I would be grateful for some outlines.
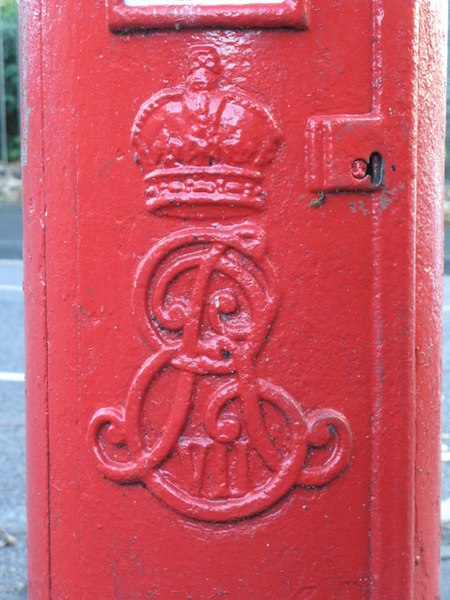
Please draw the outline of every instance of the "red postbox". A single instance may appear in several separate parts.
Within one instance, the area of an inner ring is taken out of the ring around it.
[[[287,0],[276,2],[166,2],[162,0],[113,0],[79,4],[29,0],[22,5],[25,256],[26,263],[30,599],[159,599],[398,600],[438,598],[439,400],[442,151],[444,120],[444,25],[439,2]]]

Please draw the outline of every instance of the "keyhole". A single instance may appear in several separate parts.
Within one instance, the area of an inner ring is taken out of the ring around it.
[[[367,175],[369,175],[371,179],[371,182],[374,187],[378,187],[382,184],[384,175],[384,164],[382,156],[377,151],[371,154],[367,167]]]

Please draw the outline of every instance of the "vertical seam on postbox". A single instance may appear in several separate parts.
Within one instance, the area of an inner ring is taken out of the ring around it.
[[[413,45],[413,52],[414,56],[413,65],[414,73],[412,94],[413,96],[412,113],[411,117],[413,120],[413,137],[414,143],[411,144],[411,151],[413,152],[414,178],[412,184],[411,196],[414,224],[412,235],[413,235],[413,250],[412,254],[413,266],[412,273],[414,285],[413,286],[413,299],[412,305],[414,324],[412,331],[412,351],[414,375],[412,379],[413,390],[412,397],[414,403],[412,412],[414,416],[413,438],[414,449],[412,491],[414,498],[413,510],[412,545],[413,555],[416,556],[417,536],[416,530],[417,520],[416,482],[417,482],[416,466],[417,462],[417,388],[417,359],[416,355],[417,339],[417,312],[416,308],[417,286],[417,193],[418,167],[418,147],[417,143],[418,137],[418,124],[419,70],[419,62],[420,58],[419,43]],[[419,9],[416,3],[414,15],[414,32],[417,40],[420,40],[420,26]],[[414,592],[415,584],[415,575],[413,572],[412,581],[412,589]]]
[[[399,549],[399,530],[402,536],[401,543],[409,545],[406,557],[402,557],[403,588],[408,595],[413,589],[414,510],[415,498],[414,463],[410,461],[406,463],[407,471],[401,475],[405,493],[403,508],[406,513],[397,527],[397,534],[393,528],[392,533],[385,531],[387,525],[383,520],[386,501],[386,490],[392,483],[383,471],[387,463],[387,453],[383,445],[391,429],[386,427],[387,396],[383,370],[385,357],[383,330],[386,326],[386,307],[383,298],[387,293],[385,254],[385,233],[382,224],[385,218],[381,212],[376,212],[372,221],[372,248],[373,270],[372,290],[373,350],[373,388],[374,399],[372,414],[372,467],[370,531],[370,548],[369,569],[372,580],[372,591],[374,598],[384,598],[386,591],[386,575],[383,571],[386,565],[388,545]],[[408,157],[414,166],[414,177],[410,177],[408,183],[407,207],[402,208],[407,211],[407,241],[404,267],[411,278],[411,286],[414,286],[415,268],[415,253],[414,248],[416,192],[416,156],[414,152],[414,140],[417,135],[417,107],[416,103],[417,81],[407,87],[409,98],[406,112],[403,106],[401,112],[389,110],[385,92],[380,93],[382,79],[390,81],[391,57],[386,51],[384,25],[386,1],[382,0],[373,0],[373,26],[375,43],[373,53],[373,92],[374,110],[390,120],[391,124],[403,120],[409,128],[408,141],[404,146]],[[415,306],[413,292],[408,299],[411,303],[404,308],[409,329],[401,343],[408,353],[406,357],[408,368],[404,376],[408,381],[408,409],[414,420],[415,408],[415,387],[414,382]],[[410,447],[415,446],[415,427],[406,416],[399,443],[407,438]],[[408,50],[408,66],[410,77],[415,66],[416,49]],[[417,35],[417,20],[415,10],[410,16],[414,21],[413,37]],[[404,172],[411,174],[410,167],[406,166]],[[408,512],[412,512],[412,523],[408,518]],[[400,142],[396,140],[392,145],[398,146]],[[406,456],[412,456],[405,450]]]
[[[48,597],[51,600],[52,578],[51,541],[51,481],[50,438],[50,409],[48,364],[49,348],[48,333],[49,329],[48,322],[48,297],[47,264],[47,221],[46,176],[45,147],[45,101],[43,75],[44,71],[43,66],[44,38],[43,25],[43,0],[40,0],[39,5],[40,45],[40,59],[39,63],[40,77],[41,113],[41,124],[42,128],[41,143],[42,167],[42,187],[43,229],[44,275],[45,286],[44,287],[44,299],[46,352],[45,363],[45,383],[47,412],[46,417],[46,436],[47,444],[46,448],[47,458],[47,498],[48,508],[47,531],[48,555]]]

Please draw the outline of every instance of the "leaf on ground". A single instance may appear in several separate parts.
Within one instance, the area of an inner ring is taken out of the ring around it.
[[[16,539],[5,530],[0,527],[0,548],[2,548],[16,544]]]

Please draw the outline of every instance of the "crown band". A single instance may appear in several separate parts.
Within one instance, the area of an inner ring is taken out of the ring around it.
[[[261,172],[253,170],[226,166],[213,166],[211,167],[185,167],[154,170],[145,176],[147,197],[146,204],[148,210],[152,212],[170,212],[173,208],[186,207],[197,208],[205,205],[239,207],[249,209],[258,209],[263,206],[265,194],[260,185],[262,178]],[[187,215],[193,211],[186,211]]]

